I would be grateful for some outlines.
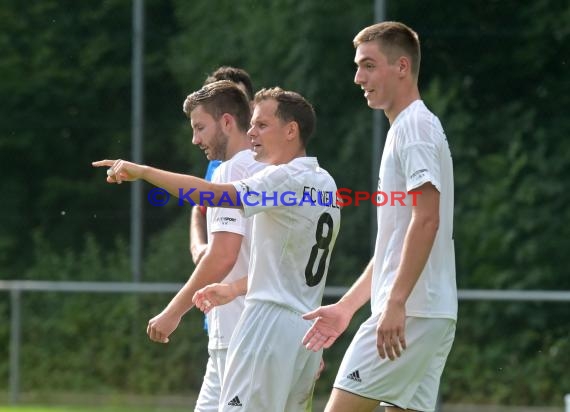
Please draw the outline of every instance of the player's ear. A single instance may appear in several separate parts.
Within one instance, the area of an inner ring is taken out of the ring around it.
[[[405,56],[401,56],[398,60],[398,72],[400,76],[401,77],[405,76],[407,73],[411,72],[411,63],[409,58]]]
[[[298,123],[296,121],[292,121],[287,124],[287,140],[292,140],[298,137],[300,138],[299,129]]]
[[[231,128],[235,126],[235,120],[234,118],[231,114],[227,113],[223,113],[220,119],[220,122],[222,129],[223,132],[228,132]]]

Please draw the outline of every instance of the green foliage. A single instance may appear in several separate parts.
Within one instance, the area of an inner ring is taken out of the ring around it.
[[[179,216],[171,225],[150,240],[146,255],[144,261],[144,280],[150,282],[184,282],[192,272],[194,267],[189,251],[189,221],[190,207],[187,206],[183,207],[176,206]]]
[[[203,317],[195,311],[187,315],[168,345],[153,344],[146,336],[146,326],[149,319],[160,312],[170,297],[163,294],[134,295],[116,294],[41,292],[22,293],[22,322],[21,375],[22,391],[45,393],[57,391],[108,393],[122,392],[148,394],[184,393],[189,390],[198,391],[207,355],[205,347],[207,339],[202,327]],[[102,255],[100,249],[91,237],[87,237],[82,252],[54,251],[41,235],[37,235],[34,250],[38,253],[28,276],[34,278],[93,280],[117,279],[128,274],[128,252],[125,243],[115,242],[114,252]],[[0,330],[1,342],[8,342],[7,331],[3,326]],[[7,376],[7,365],[2,363],[2,375]],[[2,313],[7,312],[2,304]],[[166,380],[163,371],[168,371]]]
[[[130,157],[131,23],[131,9],[129,1],[109,0],[95,4],[47,0],[23,6],[17,1],[3,2],[0,8],[0,25],[3,29],[0,44],[3,57],[0,63],[0,92],[3,114],[0,118],[0,163],[5,177],[0,186],[4,201],[0,204],[0,278],[20,278],[31,257],[31,235],[40,228],[49,232],[52,242],[62,248],[80,245],[85,231],[94,233],[101,241],[109,232],[125,236],[128,232],[128,209],[116,205],[128,205],[129,190],[105,188],[101,172],[91,169],[91,161],[101,158]],[[157,137],[146,141],[147,161],[173,167],[186,167],[186,161],[174,147],[175,141],[165,138],[181,127],[185,119],[180,109],[183,95],[174,93],[174,83],[163,63],[166,51],[162,44],[175,27],[167,3],[160,1],[146,1],[146,10],[154,18],[148,19],[145,55],[145,87],[149,95],[146,100],[149,114],[145,122],[147,135]],[[148,220],[146,227],[149,234],[158,229],[155,220]]]
[[[30,233],[41,225],[53,228],[52,236],[62,243],[63,239],[73,242],[79,238],[77,229],[82,221],[89,220],[89,208],[80,207],[94,192],[87,187],[76,184],[90,175],[89,161],[105,139],[108,151],[123,147],[129,131],[116,128],[128,111],[129,55],[121,51],[121,47],[129,48],[129,28],[121,24],[118,15],[128,17],[128,7],[120,2],[110,2],[97,13],[90,12],[90,7],[78,5],[70,11],[69,6],[54,1],[37,3],[24,8],[16,2],[2,6],[1,23],[5,30],[2,48],[6,57],[0,67],[1,84],[0,88],[5,114],[0,121],[3,172],[12,176],[3,192],[13,201],[3,205],[2,216],[5,237],[9,239],[8,259],[19,248],[25,256],[28,249],[21,246],[30,242]],[[25,159],[26,167],[22,166],[16,159]],[[108,24],[100,25],[103,19],[108,19]],[[68,219],[61,218],[64,210]]]
[[[551,318],[551,313],[567,310],[567,303],[559,304],[547,303],[535,304],[515,303],[470,303],[462,303],[455,343],[449,358],[442,382],[442,399],[446,402],[464,403],[468,399],[470,403],[513,405],[557,405],[567,390],[570,380],[566,372],[567,364],[566,360],[570,344],[567,337],[567,320],[561,317],[545,322],[537,321],[537,318]],[[536,318],[530,317],[529,312],[534,313]]]

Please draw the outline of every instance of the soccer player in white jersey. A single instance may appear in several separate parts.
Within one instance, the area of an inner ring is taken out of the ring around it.
[[[403,202],[377,207],[378,227],[374,256],[359,279],[337,303],[322,307],[305,315],[305,319],[315,319],[314,325],[302,341],[308,348],[316,350],[329,347],[346,328],[355,312],[371,298],[371,317],[361,325],[343,359],[325,412],[371,412],[381,403],[389,411],[403,410],[434,411],[441,375],[454,338],[457,309],[457,300],[453,237],[453,179],[452,162],[447,140],[439,120],[425,107],[417,87],[420,62],[420,46],[417,34],[406,25],[396,22],[383,22],[363,29],[354,39],[356,71],[354,82],[360,85],[370,108],[383,110],[390,123],[379,173],[378,190],[385,192],[421,192],[414,201],[412,195]]]
[[[266,166],[255,161],[247,131],[251,115],[249,100],[235,83],[227,80],[210,83],[187,97],[182,107],[190,121],[193,132],[192,143],[199,146],[209,158],[222,160],[221,164],[215,171],[211,180],[218,183],[230,182],[248,177]],[[207,208],[208,247],[187,282],[161,313],[149,321],[147,332],[151,340],[162,342],[175,330],[184,314],[193,307],[192,296],[197,289],[214,282],[231,281],[247,273],[250,254],[250,239],[252,220],[241,215],[237,209],[221,208]],[[214,309],[208,315],[208,349],[209,357],[202,385],[194,411],[199,412],[216,412],[218,408],[227,349],[231,335],[245,306],[243,299],[237,299],[228,305]]]
[[[191,213],[189,230],[190,252],[193,262],[197,265],[208,249],[208,241],[206,215],[207,206],[203,205],[198,205],[192,208]],[[254,94],[252,81],[248,72],[240,68],[229,66],[221,66],[209,75],[204,81],[204,85],[221,80],[228,80],[233,82],[243,91],[250,102],[253,100]],[[205,180],[211,180],[213,173],[220,164],[222,160],[209,157],[209,162],[205,176]]]
[[[332,251],[340,225],[340,211],[335,198],[337,187],[331,176],[320,167],[316,158],[306,156],[306,146],[315,129],[315,114],[311,105],[298,93],[273,88],[260,90],[256,95],[249,134],[257,160],[271,165],[251,177],[229,184],[214,183],[192,176],[173,173],[121,160],[104,160],[92,163],[95,167],[109,166],[107,182],[112,183],[142,179],[184,199],[198,202],[203,194],[211,195],[212,206],[241,208],[245,216],[253,216],[252,245],[247,296],[244,310],[229,344],[219,411],[259,412],[266,411],[298,412],[304,410],[309,400],[322,353],[307,350],[299,343],[312,324],[302,318],[302,313],[315,309],[321,302]],[[155,339],[166,340],[166,336],[157,332]]]
[[[236,261],[240,262],[240,266],[247,265],[249,258],[235,252],[239,246],[236,242],[233,246],[233,250],[228,250],[228,246],[223,242],[217,241],[215,247],[209,249],[208,244],[212,241],[212,237],[209,233],[215,232],[218,239],[230,236],[233,230],[225,231],[220,231],[219,224],[211,223],[217,219],[210,217],[207,222],[207,205],[197,205],[191,208],[189,231],[189,249],[194,264],[198,265],[203,257],[207,254],[211,256],[211,262],[214,266],[213,270],[227,270],[227,264],[226,257],[242,257]],[[217,411],[217,407],[223,374],[223,362],[213,362],[214,357],[210,357],[209,365],[218,365],[215,370],[212,366],[207,369],[202,388],[198,398],[196,411],[203,411],[208,410]],[[237,85],[239,89],[243,91],[251,105],[254,94],[252,81],[248,73],[244,69],[228,66],[221,66],[209,75],[204,81],[205,85],[221,80],[228,80]],[[209,161],[205,176],[206,180],[211,181],[214,173],[224,159],[219,159],[220,151],[210,151],[206,155]],[[218,177],[222,177],[216,182],[226,182],[250,175],[239,176],[239,173],[248,171],[242,167],[234,167],[228,165]],[[239,311],[227,311],[228,319],[224,321],[223,310],[221,312],[220,321],[234,326],[244,305],[242,301]],[[225,332],[222,345],[210,341],[210,351],[215,350],[219,353],[225,354],[230,334]],[[203,327],[210,337],[208,326],[208,318],[206,314]],[[243,247],[249,247],[249,235],[245,235]],[[238,219],[234,221],[239,228],[246,220]],[[222,346],[222,349],[212,349],[212,346],[218,347]],[[246,135],[247,127],[242,133]],[[193,144],[201,144],[198,140]],[[209,232],[208,227],[214,228]],[[221,255],[222,259],[215,258]],[[250,221],[247,226],[252,226]],[[201,134],[195,132],[195,136]],[[245,159],[241,155],[240,159]],[[250,144],[246,147],[251,148]]]
[[[247,134],[249,111],[245,111],[245,101],[238,99],[234,89],[230,89],[226,81],[206,87],[200,91],[189,96],[186,100],[184,110],[190,118],[194,132],[193,143],[199,145],[207,151],[210,159],[222,160],[221,164],[215,169],[210,180],[216,183],[225,183],[249,177],[266,166],[256,161]],[[228,274],[222,281],[228,282],[242,276],[248,269],[250,256],[252,219],[245,218],[237,209],[227,208],[207,208],[206,217],[208,246],[199,265],[208,282],[218,280],[224,273]],[[244,308],[244,299],[237,299],[228,305],[213,309],[207,316],[209,341],[208,346],[209,358],[202,386],[196,403],[195,412],[217,412],[224,374],[227,350],[231,336]],[[235,107],[236,128],[233,135],[223,133],[221,125],[217,129],[216,138],[207,142],[207,134],[203,136],[204,129],[212,124],[211,120],[220,120],[226,113],[231,116],[233,111],[231,104]],[[219,90],[222,97],[209,97],[210,90]],[[198,285],[194,283],[184,296],[188,298]],[[228,108],[224,107],[224,100],[228,100]],[[159,325],[149,325],[152,334],[152,328]],[[188,300],[184,305],[191,305]],[[250,100],[246,94],[248,105]]]

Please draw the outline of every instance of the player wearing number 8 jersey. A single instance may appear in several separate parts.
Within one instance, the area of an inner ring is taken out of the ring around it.
[[[302,318],[302,313],[317,308],[322,298],[331,254],[340,227],[340,211],[335,203],[315,199],[311,202],[300,200],[320,191],[336,193],[336,184],[330,175],[320,167],[316,159],[306,156],[306,145],[314,130],[316,118],[312,106],[298,93],[273,88],[260,90],[254,99],[254,110],[248,135],[251,139],[256,160],[272,165],[250,178],[227,184],[215,184],[193,176],[177,174],[120,160],[106,160],[94,162],[94,166],[111,166],[108,183],[143,179],[175,195],[184,193],[196,203],[203,191],[213,194],[212,206],[236,206],[243,209],[245,216],[254,216],[251,241],[252,245],[249,272],[251,279],[246,298],[245,308],[229,343],[219,408],[220,412],[250,412],[269,411],[298,412],[306,409],[311,396],[322,353],[309,351],[301,345],[301,339],[311,326],[311,322]],[[295,193],[298,198],[294,206],[285,206],[277,202],[249,199],[248,204],[237,202],[239,191],[254,191],[261,194],[286,191]],[[195,302],[202,310],[205,302]],[[223,198],[232,202],[219,202]]]
[[[334,202],[318,201],[319,192],[336,193],[336,185],[330,174],[320,167],[316,158],[306,157],[304,148],[313,129],[314,113],[308,104],[295,95],[278,89],[259,91],[255,98],[255,108],[249,133],[257,155],[256,160],[273,164],[255,175],[234,183],[234,187],[243,195],[248,194],[248,202],[244,202],[243,211],[246,216],[253,216],[252,249],[245,308],[230,342],[219,411],[277,411],[297,412],[305,409],[310,398],[321,355],[315,356],[298,344],[311,325],[300,317],[307,308],[316,308],[321,302],[331,253],[340,226],[340,210]],[[311,202],[295,202],[296,206],[286,206],[266,195],[286,192],[295,193],[294,197],[298,200],[312,196]],[[207,309],[218,302],[207,291],[197,292],[197,306]],[[295,157],[284,164],[277,159],[283,158],[284,148],[299,145]],[[279,127],[290,119],[296,121],[292,129]],[[212,286],[208,290],[213,291],[228,285]],[[244,286],[239,293],[246,293]],[[295,144],[297,134],[300,140]]]
[[[256,301],[271,302],[301,313],[320,304],[323,292],[325,271],[332,246],[338,230],[340,214],[335,204],[329,205],[324,201],[322,207],[316,197],[313,203],[304,202],[303,206],[287,206],[268,200],[263,202],[261,193],[276,193],[294,192],[297,199],[302,199],[308,186],[324,192],[336,193],[336,185],[330,175],[320,167],[315,157],[301,157],[293,160],[286,165],[269,166],[264,170],[235,184],[236,189],[242,194],[255,192],[261,195],[248,197],[248,204],[244,203],[244,213],[246,217],[254,216],[253,241],[261,246],[254,249],[251,257],[249,286],[246,301]]]
[[[319,307],[322,298],[329,261],[340,223],[340,213],[336,205],[322,206],[315,200],[315,205],[287,206],[261,201],[255,206],[244,205],[244,215],[253,216],[252,241],[253,246],[250,261],[250,275],[244,310],[230,341],[219,411],[237,411],[237,399],[242,406],[239,411],[281,411],[296,412],[304,410],[310,398],[321,354],[308,352],[299,342],[311,325],[300,317],[306,309]],[[251,177],[234,184],[241,193],[247,192],[288,191],[295,192],[297,198],[302,199],[305,187],[314,187],[335,193],[337,188],[330,175],[319,166],[315,158],[299,157],[284,165],[270,166]]]

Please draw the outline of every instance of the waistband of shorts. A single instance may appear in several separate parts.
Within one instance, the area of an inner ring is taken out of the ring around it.
[[[297,315],[301,317],[305,312],[301,312],[295,309],[290,306],[280,303],[272,301],[255,299],[251,299],[247,300],[247,298],[245,304],[246,307],[251,304],[255,304],[270,305],[279,307]]]

